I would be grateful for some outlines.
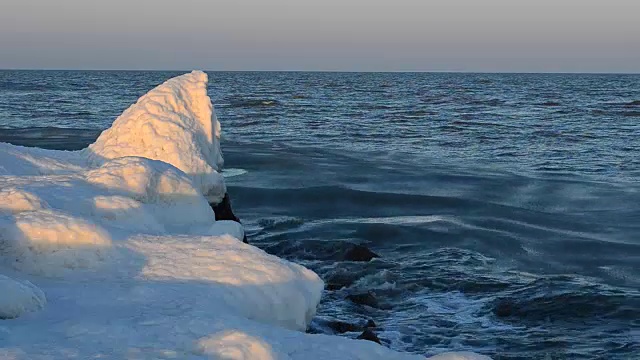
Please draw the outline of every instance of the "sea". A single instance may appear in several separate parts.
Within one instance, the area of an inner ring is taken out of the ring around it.
[[[209,72],[209,93],[223,128],[222,142],[228,191],[235,211],[245,225],[250,243],[272,254],[306,265],[318,273],[328,285],[309,332],[356,338],[362,332],[331,326],[336,323],[359,324],[372,320],[383,346],[427,356],[445,350],[470,350],[501,359],[640,359],[640,75],[419,73],[230,72]],[[62,150],[75,150],[87,146],[125,109],[153,87],[182,72],[62,71],[0,71],[0,142]],[[345,261],[345,253],[355,244],[363,245],[380,257],[367,262]],[[353,295],[366,295],[369,306],[353,301]]]

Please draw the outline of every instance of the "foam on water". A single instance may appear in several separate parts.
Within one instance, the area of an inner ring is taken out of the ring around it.
[[[229,168],[225,168],[222,172],[223,177],[227,178],[229,177],[233,177],[243,175],[247,173],[247,171],[243,169]]]

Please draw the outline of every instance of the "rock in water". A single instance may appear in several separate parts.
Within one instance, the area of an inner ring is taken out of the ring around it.
[[[370,292],[366,293],[358,294],[351,294],[347,296],[347,299],[357,304],[364,305],[376,308],[377,308],[381,307],[375,296]]]
[[[229,220],[241,223],[239,218],[234,214],[231,206],[231,202],[228,193],[225,194],[221,202],[217,204],[209,203],[214,212],[216,221],[223,220]],[[248,243],[246,233],[243,239],[243,243]]]
[[[228,193],[225,194],[221,202],[217,204],[210,204],[215,214],[215,221],[224,220],[230,220],[240,222],[239,218],[236,217],[232,211],[230,199]]]
[[[496,304],[493,310],[494,314],[500,318],[509,317],[513,314],[514,310],[511,302],[504,300],[502,300]]]
[[[358,339],[371,341],[381,344],[381,341],[373,331],[369,329],[367,329],[363,331],[363,332],[359,337],[358,335]]]
[[[345,287],[345,285],[337,283],[326,283],[326,289],[330,291],[340,290],[341,289]]]
[[[337,320],[330,320],[325,324],[335,332],[340,334],[348,332],[356,332],[363,331],[369,329],[376,328],[376,323],[370,319],[365,322],[353,323]]]
[[[366,324],[365,327],[368,328],[376,328],[377,326],[375,322],[371,319],[369,319]]]
[[[325,281],[326,289],[332,291],[337,290],[351,286],[357,279],[353,273],[348,272],[344,271],[339,272],[335,273],[328,277]]]
[[[327,326],[333,330],[337,333],[353,332],[362,330],[362,327],[355,324],[354,324],[338,320],[328,321]]]
[[[344,255],[344,260],[348,261],[352,261],[367,262],[375,258],[379,258],[380,256],[376,254],[366,247],[361,245],[355,245],[347,251]]]

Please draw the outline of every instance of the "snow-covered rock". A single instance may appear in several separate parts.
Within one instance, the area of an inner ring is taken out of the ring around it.
[[[102,133],[95,143],[89,146],[85,151],[93,164],[100,164],[106,160],[130,156],[134,156],[163,161],[173,165],[191,176],[196,187],[213,203],[219,202],[225,192],[223,177],[218,171],[223,163],[219,140],[220,136],[220,124],[213,110],[210,99],[207,94],[207,75],[199,70],[192,73],[168,80],[142,97],[115,120],[112,127]]]
[[[46,300],[44,293],[34,285],[28,281],[18,281],[0,274],[0,319],[13,319],[18,317],[24,313],[38,310],[45,306]]]
[[[242,242],[243,228],[234,221],[216,221],[208,202],[222,199],[226,188],[219,172],[222,161],[219,145],[220,127],[206,92],[207,76],[200,71],[173,78],[148,93],[121,115],[89,148],[76,152],[52,151],[0,144],[0,273],[30,280],[18,281],[0,274],[0,318],[17,318],[0,323],[0,358],[23,359],[77,358],[148,359],[166,358],[191,359],[421,359],[421,356],[398,353],[371,342],[304,333],[320,301],[324,284],[316,274],[306,268],[278,258]],[[20,318],[22,313],[43,308],[46,296],[49,301],[43,310]]]

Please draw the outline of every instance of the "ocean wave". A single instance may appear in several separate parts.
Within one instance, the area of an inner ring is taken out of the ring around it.
[[[222,171],[223,177],[228,178],[239,176],[246,174],[247,174],[248,171],[244,169],[230,168],[223,168]]]
[[[0,129],[0,142],[4,142],[22,146],[37,147],[56,150],[79,150],[86,147],[94,141],[100,134],[101,130],[95,129],[68,128],[54,127],[40,127],[10,128],[4,127]]]
[[[561,106],[562,104],[558,102],[554,101],[547,101],[545,102],[540,104],[541,106],[550,107],[554,107]]]
[[[57,85],[50,84],[30,83],[26,83],[6,80],[4,81],[0,81],[0,90],[14,92],[43,92],[50,91],[58,89]]]
[[[501,318],[522,321],[574,321],[598,323],[615,320],[627,322],[632,319],[640,319],[640,293],[636,291],[625,291],[612,289],[582,281],[578,278],[567,276],[556,276],[558,277],[542,278],[524,286],[508,292],[507,297],[501,297],[492,304],[492,310],[495,315]],[[640,325],[640,321],[636,325]]]
[[[321,207],[333,209],[332,215],[353,214],[354,207],[362,208],[363,212],[359,214],[365,217],[369,214],[379,215],[385,211],[381,204],[400,205],[406,210],[413,208],[424,209],[427,203],[430,208],[447,207],[460,208],[477,203],[477,201],[450,196],[444,196],[372,191],[359,190],[339,185],[313,186],[294,188],[255,188],[232,185],[242,198],[259,196],[261,200],[267,203],[272,202],[286,202],[290,204],[307,204],[306,208],[301,206],[301,211],[314,211]],[[336,207],[336,203],[342,206]]]
[[[228,100],[229,105],[226,107],[237,108],[245,108],[264,107],[268,107],[277,106],[281,104],[278,100],[272,99],[262,99],[240,98],[233,98]]]

